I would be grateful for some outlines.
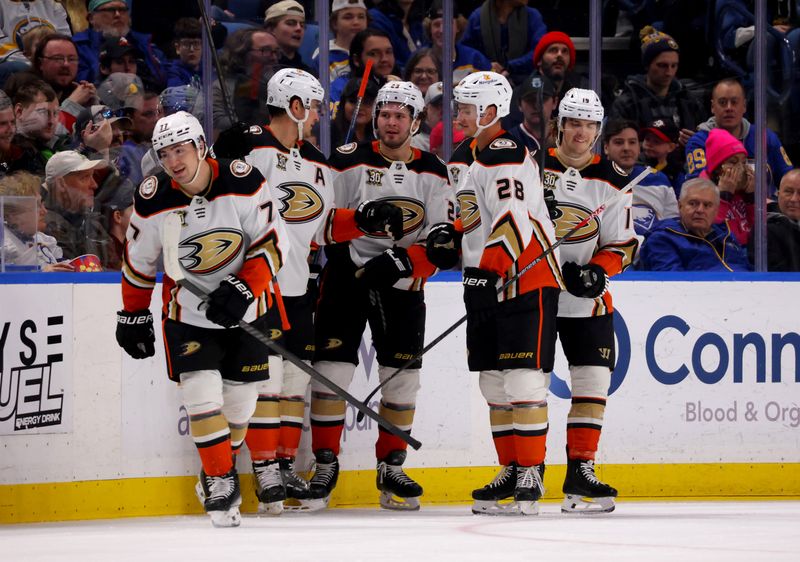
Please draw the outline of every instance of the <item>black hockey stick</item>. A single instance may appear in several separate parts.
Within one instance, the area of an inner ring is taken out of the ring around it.
[[[535,259],[515,274],[498,289],[497,293],[500,294],[528,271],[534,267],[548,256],[566,240],[572,236],[592,220],[601,214],[614,199],[631,191],[643,178],[651,173],[649,166],[622,189],[614,194],[584,219],[577,224],[562,237],[546,249]],[[408,360],[388,377],[381,382],[365,399],[366,404],[384,386],[391,380],[419,359],[466,321],[468,317],[465,313],[461,318],[428,344],[417,354]],[[357,421],[361,421],[364,417],[357,417]]]
[[[238,327],[274,352],[295,365],[316,381],[324,385],[340,398],[350,403],[361,413],[367,415],[387,431],[417,450],[421,447],[421,443],[406,432],[402,430],[371,409],[365,404],[337,385],[318,371],[305,363],[298,357],[271,339],[244,320],[239,320]],[[167,215],[164,220],[162,235],[162,248],[165,273],[177,284],[204,301],[208,301],[208,295],[204,290],[187,280],[180,264],[178,252],[182,222],[181,215],[175,211]]]
[[[197,2],[208,40],[209,48],[215,67],[217,73],[217,77],[226,111],[232,124],[235,124],[238,120],[227,91],[224,81],[222,69],[217,54],[216,48],[213,41],[209,16],[205,8],[205,0],[197,0]]]

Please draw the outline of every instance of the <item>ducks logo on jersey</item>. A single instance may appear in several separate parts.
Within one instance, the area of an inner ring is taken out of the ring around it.
[[[558,202],[558,208],[561,214],[555,221],[556,239],[561,239],[572,229],[590,216],[592,211],[574,203]],[[569,239],[565,240],[563,244],[575,244],[583,242],[599,236],[600,226],[600,220],[596,217],[593,218],[571,235]]]
[[[281,203],[280,213],[286,223],[302,223],[312,221],[318,217],[324,210],[324,203],[322,198],[318,192],[309,184],[300,182],[288,182],[278,186],[277,189],[284,192],[286,194],[276,197]]]
[[[464,191],[457,194],[457,197],[460,210],[459,214],[462,222],[463,230],[464,234],[468,233],[476,229],[481,223],[480,213],[475,193],[471,191]]]
[[[180,261],[185,270],[196,275],[209,275],[226,266],[240,254],[244,246],[241,232],[230,229],[216,229],[211,231],[203,232],[181,242],[180,247],[182,253],[189,249],[188,254],[180,256]]]

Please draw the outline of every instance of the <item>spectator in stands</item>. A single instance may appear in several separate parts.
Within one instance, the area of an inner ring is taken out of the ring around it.
[[[443,130],[445,121],[441,121],[433,127],[430,136],[430,151],[441,158],[444,154],[442,147],[443,145]],[[463,130],[457,127],[452,123],[452,132],[453,146],[456,146],[465,139],[465,134]]]
[[[90,160],[77,152],[67,150],[54,155],[47,163],[45,183],[47,194],[45,198],[45,205],[47,209],[45,233],[56,238],[63,250],[65,258],[70,259],[87,254],[96,255],[105,267],[109,250],[112,245],[109,235],[102,225],[98,211],[94,211],[94,196],[97,186],[93,174],[95,169],[106,165],[105,160]]]
[[[128,4],[123,0],[90,0],[88,6],[88,20],[91,27],[83,32],[74,34],[73,38],[78,50],[79,59],[78,79],[97,83],[101,81],[99,53],[104,42],[108,37],[124,37],[136,51],[138,66],[138,74],[149,88],[161,90],[167,81],[165,72],[166,56],[152,43],[150,34],[141,33],[131,30]]]
[[[299,53],[299,49],[302,43],[305,31],[305,11],[302,5],[294,0],[281,0],[268,8],[265,14],[264,26],[266,30],[274,35],[281,53],[278,63],[279,67],[284,68],[289,67],[301,69],[310,72],[316,72],[303,62]]]
[[[679,130],[679,139],[680,151],[676,150],[674,158],[683,162],[683,148],[698,126],[704,119],[704,112],[698,98],[691,94],[676,77],[679,64],[679,47],[672,37],[647,26],[639,33],[642,40],[642,63],[646,74],[634,75],[626,79],[623,91],[612,104],[611,117],[628,119],[636,122],[640,128],[646,127],[658,119],[673,122]]]
[[[454,50],[452,54],[453,84],[457,84],[461,79],[474,72],[482,70],[491,70],[492,66],[488,58],[475,49],[459,42],[466,28],[467,21],[458,10],[458,6],[454,6],[453,35]],[[423,23],[423,27],[432,45],[434,51],[441,61],[443,59],[444,29],[443,10],[441,0],[435,0]]]
[[[679,217],[665,220],[657,224],[649,233],[641,249],[639,265],[640,269],[655,271],[745,271],[750,269],[745,248],[740,245],[726,223],[714,223],[719,207],[719,192],[715,184],[706,178],[696,178],[686,182],[681,192],[679,200]]]
[[[129,116],[131,121],[130,134],[123,144],[118,165],[121,175],[127,177],[133,184],[138,186],[144,178],[141,171],[141,160],[152,146],[151,142],[153,130],[156,122],[160,116],[159,103],[159,97],[157,93],[149,91],[145,91],[142,97],[141,107],[131,109]]]
[[[673,122],[659,118],[640,130],[640,136],[642,143],[643,160],[648,165],[667,176],[676,193],[679,194],[681,186],[685,178],[682,165],[675,159],[669,157],[677,149],[680,132]]]
[[[710,131],[716,128],[720,128],[728,132],[743,143],[749,158],[755,158],[755,127],[744,117],[747,106],[747,100],[744,88],[740,82],[734,79],[723,79],[714,86],[711,97],[711,109],[712,117],[700,125],[697,133],[690,138],[686,145],[685,152],[687,172],[687,178],[697,177],[706,167],[705,145]],[[792,165],[777,135],[771,130],[767,129],[767,160],[769,176],[770,195],[774,194],[775,189],[785,173],[792,169]]]
[[[547,77],[533,74],[514,90],[512,97],[512,105],[516,99],[518,112],[524,117],[519,124],[509,129],[509,133],[530,151],[534,153],[538,151],[542,144],[542,140],[547,134],[552,113],[558,104],[558,98],[553,82]]]
[[[41,178],[24,171],[17,171],[0,179],[0,199],[4,197],[0,253],[6,265],[25,266],[36,266],[45,271],[73,271],[73,267],[66,261],[61,261],[63,253],[55,238],[44,233],[46,210],[41,199]]]
[[[380,82],[384,80],[399,80],[399,71],[396,66],[393,48],[389,36],[384,32],[376,29],[369,28],[355,35],[351,43],[349,60],[352,73],[348,76],[341,76],[331,83],[329,94],[331,103],[338,103],[343,87],[350,78],[362,78],[367,60],[372,58],[373,62],[370,78]]]
[[[16,131],[14,108],[11,100],[3,90],[0,90],[0,177],[7,173],[10,167],[10,162],[14,157],[16,150],[12,145],[12,140]]]
[[[53,0],[29,0],[24,2],[2,2],[0,9],[0,88],[3,88],[6,80],[10,75],[28,69],[31,61],[24,55],[21,39],[35,27],[44,26],[57,33],[68,35],[72,33],[70,29],[64,8],[57,2]]]
[[[658,221],[678,216],[678,206],[675,192],[669,180],[663,173],[653,170],[633,188],[633,199],[632,206],[634,225],[637,234],[643,235],[650,231]],[[631,179],[636,177],[646,169],[638,162],[640,153],[639,132],[636,122],[625,120],[609,120],[605,126],[603,145],[605,155],[626,175]]]
[[[582,88],[589,88],[589,81],[585,76],[574,72],[576,61],[576,50],[570,37],[565,33],[558,31],[552,31],[545,34],[536,46],[533,55],[533,62],[536,69],[540,74],[547,77],[552,81],[555,88],[556,95],[560,98],[562,92],[566,92],[575,87]]]
[[[99,56],[100,65],[99,67],[101,80],[105,80],[112,74],[120,73],[138,75],[137,51],[125,37],[108,37],[102,44]]]
[[[332,141],[331,146],[335,148],[344,144],[357,103],[357,97],[361,79],[353,78],[345,85],[331,128]],[[375,139],[372,124],[372,108],[380,86],[378,82],[370,80],[367,84],[362,102],[357,115],[355,128],[349,142],[368,142]]]
[[[416,51],[408,60],[403,73],[403,80],[411,82],[418,87],[424,96],[430,86],[434,83],[440,81],[441,71],[441,61],[432,49],[428,48],[423,48]]]
[[[767,271],[800,271],[800,169],[792,169],[783,175],[777,194],[777,203],[773,203],[768,207],[767,222]],[[751,263],[755,260],[754,237],[751,237],[748,246],[748,256]]]
[[[176,23],[174,29],[174,39],[173,46],[178,58],[171,62],[167,72],[167,86],[171,87],[184,85],[192,83],[201,83],[201,71],[200,67],[202,46],[202,35],[200,22],[193,18],[180,18]]]
[[[135,188],[133,183],[126,182],[113,191],[104,193],[98,196],[99,203],[104,226],[110,237],[111,244],[109,247],[105,269],[110,270],[120,270],[126,234],[133,209],[133,203]]]
[[[424,45],[425,40],[422,22],[427,4],[427,0],[378,0],[373,8],[368,11],[371,28],[385,32],[390,39],[396,62],[400,68],[404,68],[412,53]]]
[[[64,147],[64,142],[56,137],[56,130],[59,114],[58,105],[55,93],[49,85],[39,79],[21,87],[13,97],[16,125],[16,133],[11,142],[16,151],[16,156],[10,164],[10,170],[22,169],[37,175],[44,175],[46,163],[55,151]]]
[[[462,39],[462,43],[486,55],[492,63],[492,70],[503,73],[515,83],[519,83],[533,71],[533,50],[548,30],[539,11],[528,6],[526,0],[485,0],[481,7],[473,11],[469,17],[467,29]]]
[[[334,38],[329,40],[329,70],[331,82],[341,76],[349,75],[351,71],[349,65],[349,52],[352,39],[359,32],[367,28],[368,24],[367,8],[363,0],[333,0],[330,13],[329,26]],[[318,66],[319,49],[315,49],[312,59],[316,68]]]
[[[432,130],[442,119],[443,107],[443,86],[442,82],[436,82],[428,87],[424,96],[425,107],[421,124],[418,133],[412,136],[411,143],[412,147],[427,151],[430,151],[430,134]]]

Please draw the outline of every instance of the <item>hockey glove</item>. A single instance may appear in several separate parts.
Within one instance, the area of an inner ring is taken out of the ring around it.
[[[116,341],[133,359],[142,359],[153,356],[155,352],[154,345],[155,340],[152,314],[148,309],[131,312],[123,310],[117,312]]]
[[[221,132],[212,147],[215,157],[232,159],[243,158],[252,151],[252,143],[249,132],[250,126],[242,122],[238,122],[229,128]]]
[[[556,199],[554,190],[548,189],[544,189],[544,199],[549,215],[551,221],[555,222],[558,217],[560,216],[560,212],[558,208],[558,202]]]
[[[426,254],[429,261],[438,268],[443,270],[450,269],[457,265],[459,257],[459,252],[461,247],[462,233],[456,231],[452,223],[439,223],[432,226],[429,231],[426,243]]]
[[[568,292],[578,297],[587,298],[598,298],[604,295],[608,286],[608,277],[604,269],[596,264],[590,263],[580,266],[573,262],[565,262],[561,268],[564,281]]]
[[[254,299],[253,293],[247,283],[234,275],[227,275],[220,283],[219,287],[209,294],[205,315],[209,321],[227,328],[235,327],[244,316]]]
[[[355,221],[358,228],[368,233],[383,232],[388,232],[392,236],[394,240],[400,240],[403,236],[403,214],[401,209],[395,205],[387,201],[364,201],[358,207],[355,213]]]
[[[498,304],[497,297],[498,293],[496,285],[499,277],[496,273],[475,267],[464,267],[463,274],[464,300],[468,319],[470,322],[479,323],[484,322],[492,317]]]
[[[412,275],[413,266],[406,249],[396,246],[386,250],[377,256],[369,260],[363,267],[356,271],[356,277],[363,281],[366,285],[372,288],[387,288],[392,286],[401,279]]]

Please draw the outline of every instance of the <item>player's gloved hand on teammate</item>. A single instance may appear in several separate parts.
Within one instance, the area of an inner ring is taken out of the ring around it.
[[[209,294],[205,315],[209,321],[227,328],[235,327],[244,316],[254,298],[252,291],[246,282],[234,275],[227,275],[220,283],[219,287]]]
[[[566,262],[561,267],[563,279],[567,288],[568,292],[578,297],[589,298],[599,298],[606,292],[608,285],[608,277],[604,269],[598,265],[591,263],[580,266],[573,262]]]
[[[551,221],[555,221],[558,217],[560,213],[558,209],[558,202],[555,196],[554,190],[550,189],[544,189],[544,199],[549,215]]]
[[[394,246],[366,262],[364,266],[356,271],[355,276],[371,288],[387,288],[392,286],[401,279],[412,275],[413,265],[406,250],[402,247]]]
[[[154,344],[155,340],[152,313],[147,309],[131,312],[123,310],[117,312],[116,341],[133,359],[142,359],[153,356],[155,352]]]
[[[374,201],[368,200],[361,203],[356,210],[355,215],[355,220],[357,227],[368,233],[383,232],[387,231],[392,236],[394,240],[400,240],[403,236],[403,214],[401,209],[395,205],[387,201]]]
[[[431,263],[438,268],[443,270],[450,269],[457,265],[459,257],[459,252],[461,248],[462,233],[457,231],[452,223],[439,223],[432,226],[429,231],[426,243],[426,256]]]
[[[227,158],[231,159],[242,158],[251,152],[252,148],[252,143],[249,132],[250,126],[243,122],[237,122],[229,128],[221,132],[212,147],[214,154],[217,158]]]
[[[498,293],[496,285],[499,277],[496,273],[484,269],[473,267],[464,267],[463,273],[464,301],[469,322],[478,323],[484,322],[494,316],[498,303],[497,297]]]

